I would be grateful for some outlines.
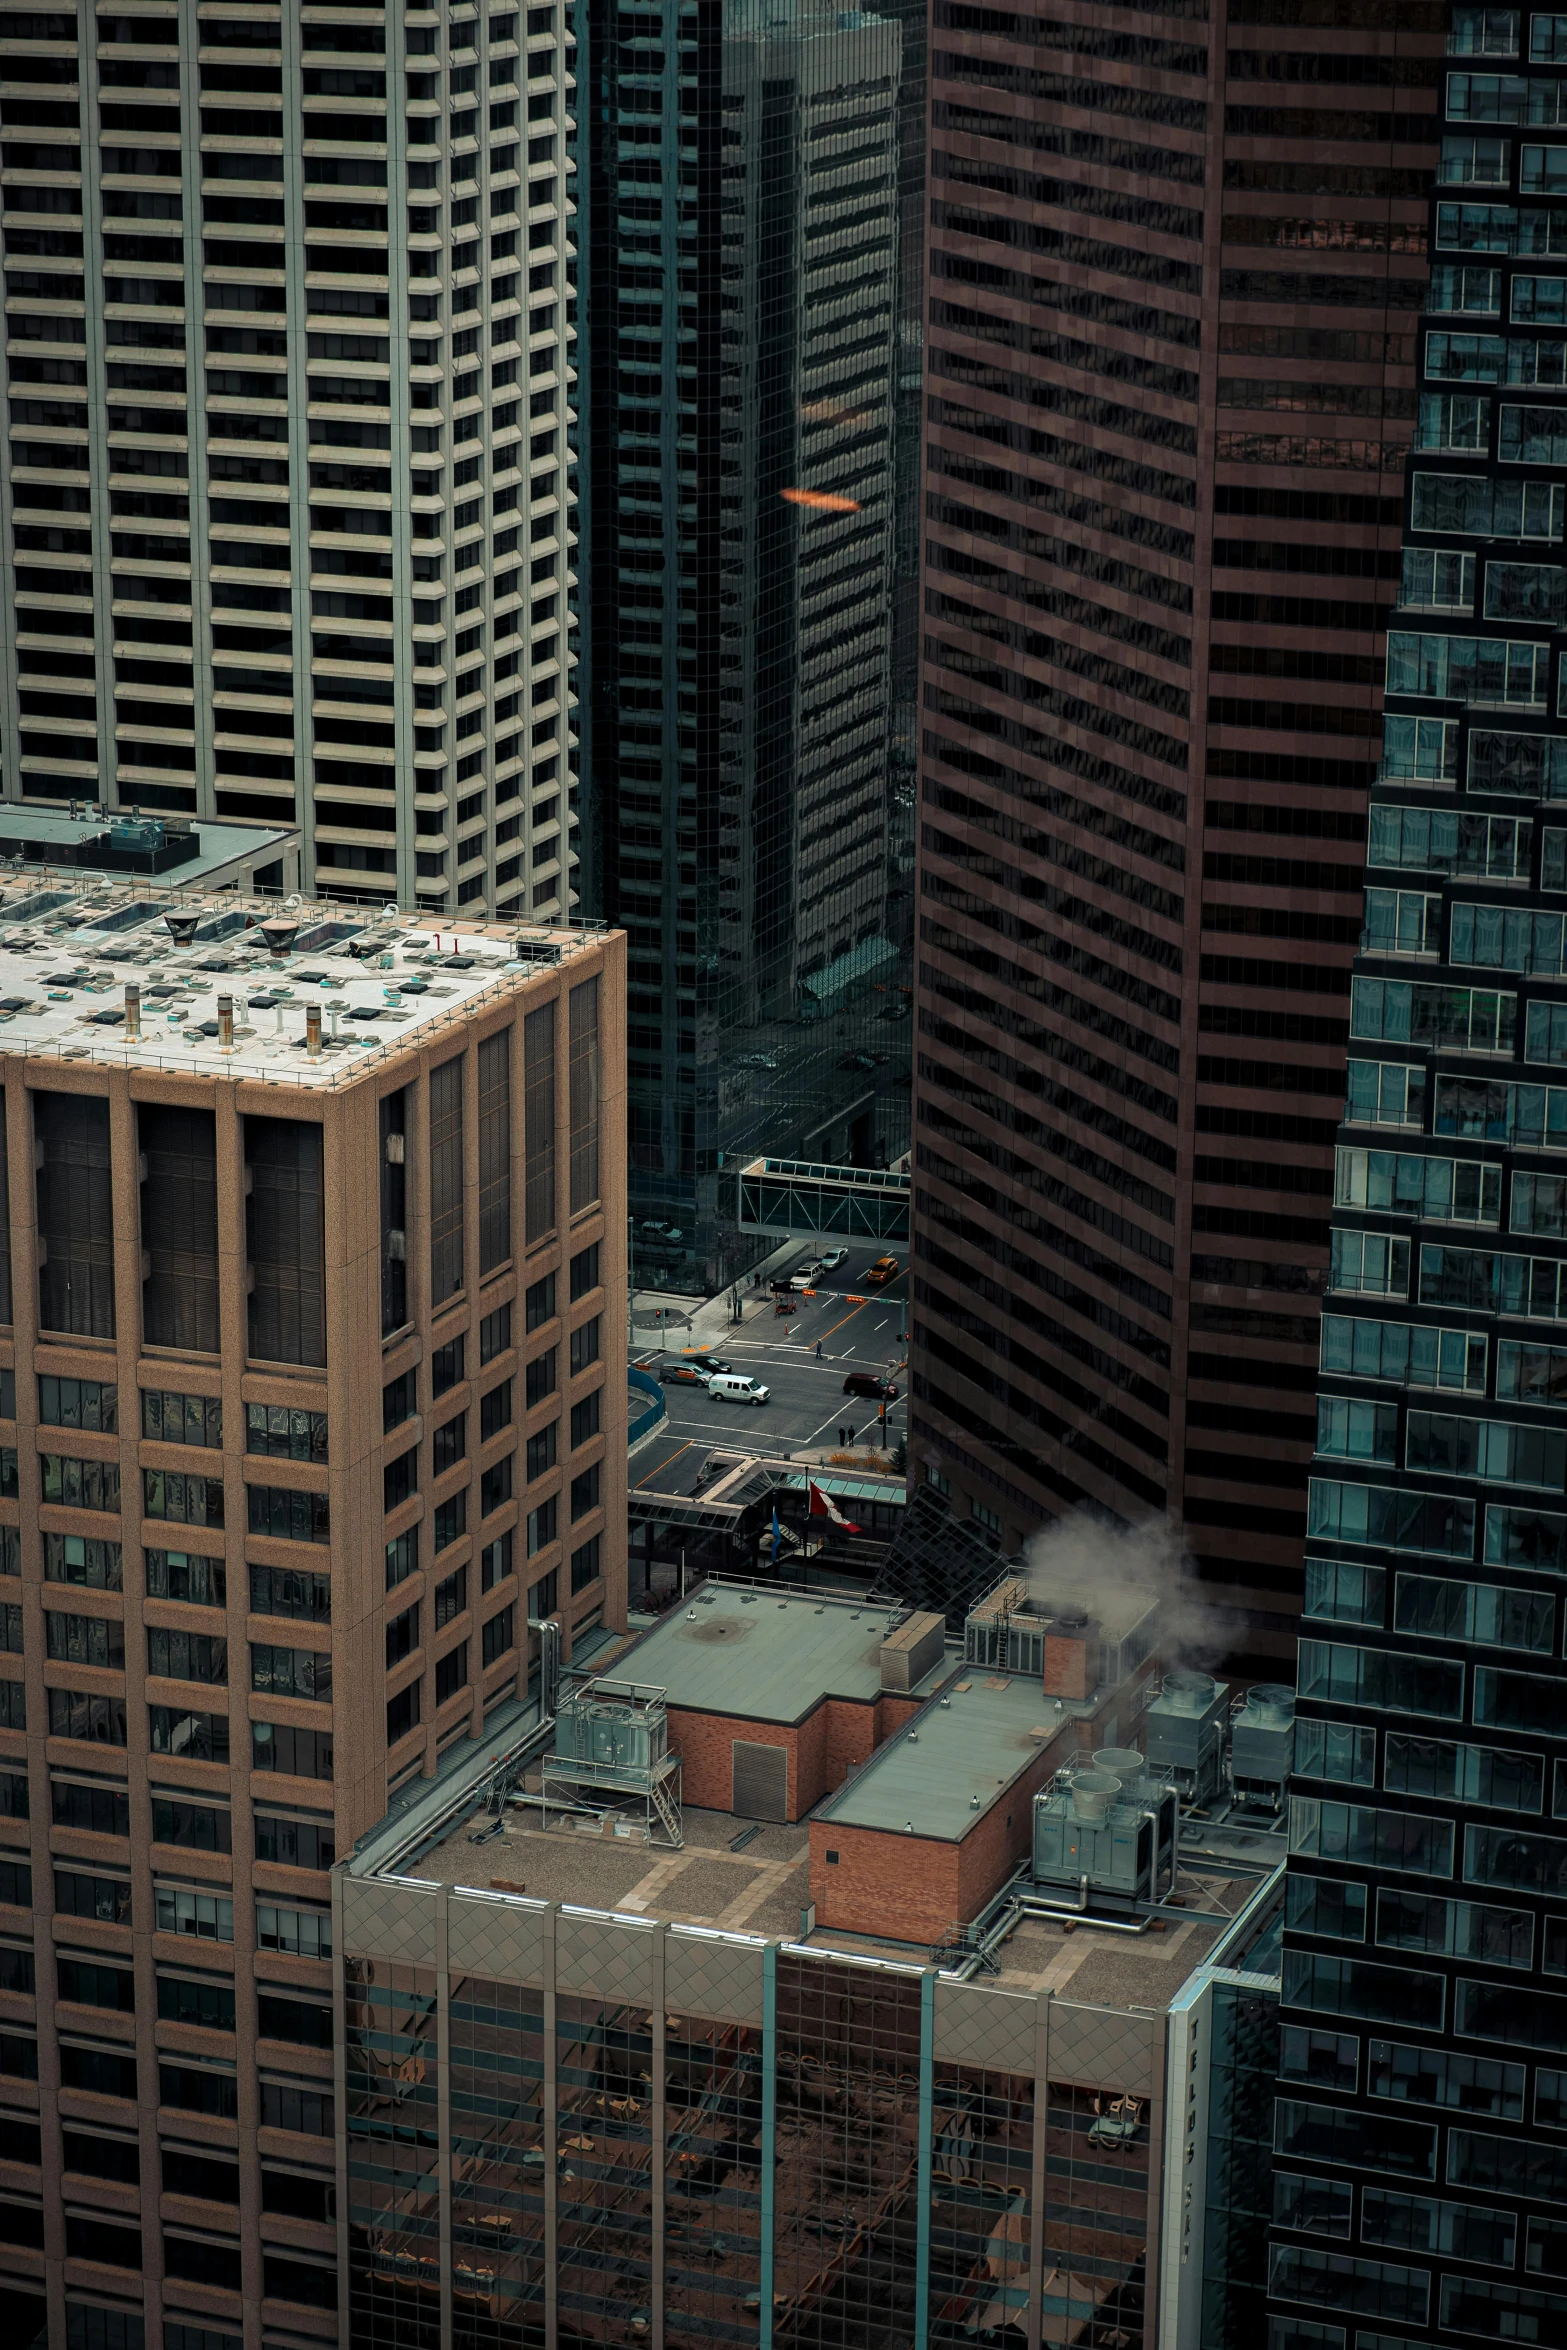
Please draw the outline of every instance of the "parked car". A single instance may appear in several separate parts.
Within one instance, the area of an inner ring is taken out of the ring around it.
[[[803,1267],[796,1270],[790,1277],[789,1285],[791,1290],[797,1292],[810,1292],[815,1288],[816,1272],[813,1267]]]
[[[864,1397],[888,1403],[898,1401],[901,1391],[896,1384],[866,1370],[849,1373],[844,1382],[842,1392],[848,1396]]]
[[[765,1405],[770,1399],[770,1390],[750,1375],[730,1372],[715,1375],[710,1384],[709,1392],[720,1399],[740,1404]]]
[[[890,1254],[874,1262],[867,1271],[864,1278],[868,1286],[883,1286],[897,1276],[900,1270],[899,1260]]]

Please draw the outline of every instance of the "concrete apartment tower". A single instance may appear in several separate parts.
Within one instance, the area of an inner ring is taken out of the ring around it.
[[[933,19],[917,1038],[913,1460],[1007,1544],[1084,1498],[1131,1520],[1165,1512],[1183,1524],[1218,1648],[1270,1675],[1293,1652],[1351,959],[1360,934],[1364,807],[1381,740],[1382,637],[1398,581],[1403,457],[1415,423],[1416,344],[1446,11],[1428,0],[1178,0],[1153,9],[1063,1],[1047,21],[937,0]]]
[[[370,1828],[527,1721],[536,1625],[554,1617],[563,1653],[623,1612],[625,1546],[623,952],[618,936],[538,929],[521,949],[493,926],[459,934],[297,901],[271,926],[272,962],[245,921],[278,915],[276,899],[104,889],[90,876],[82,893],[22,883],[0,895],[4,1091],[0,1367],[0,2304],[15,2341],[129,2350],[249,2350],[336,2339],[330,1866]]]
[[[570,25],[557,0],[519,9],[253,6],[153,0],[133,10],[0,8],[9,434],[0,445],[1,792],[6,798],[301,825],[307,888],[456,914],[568,912],[571,901],[568,602],[571,525]]]

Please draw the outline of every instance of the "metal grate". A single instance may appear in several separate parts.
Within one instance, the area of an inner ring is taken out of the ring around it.
[[[783,1822],[787,1817],[787,1751],[780,1746],[737,1740],[732,1743],[733,1770],[732,1805],[735,1815]]]

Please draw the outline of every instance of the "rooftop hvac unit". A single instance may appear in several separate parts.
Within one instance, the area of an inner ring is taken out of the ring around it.
[[[1185,1805],[1206,1804],[1218,1793],[1221,1776],[1228,1685],[1200,1672],[1184,1671],[1167,1674],[1159,1694],[1149,1705],[1142,1721],[1148,1759],[1155,1772],[1172,1779]]]
[[[1231,1717],[1231,1777],[1236,1800],[1277,1810],[1282,1807],[1286,1783],[1293,1765],[1296,1691],[1283,1684],[1254,1686]]]
[[[1074,1907],[1129,1910],[1140,1902],[1156,1901],[1172,1880],[1179,1809],[1175,1790],[1144,1776],[1142,1755],[1114,1748],[1086,1758],[1074,1770],[1058,1774],[1051,1788],[1034,1798],[1032,1875],[1039,1892],[1066,1896]]]

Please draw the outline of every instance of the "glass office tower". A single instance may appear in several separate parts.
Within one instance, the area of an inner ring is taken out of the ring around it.
[[[1567,204],[1567,17],[1460,5],[1452,13],[1415,448],[1408,469],[1400,605],[1389,640],[1384,756],[1371,810],[1365,931],[1353,978],[1348,1098],[1340,1145],[1309,1523],[1285,1959],[1270,2329],[1274,2350],[1494,2339],[1562,2340],[1567,2323],[1567,1736],[1562,1576],[1567,1572],[1567,1350],[1559,1326],[1567,1293],[1567,1093],[1554,1080],[1566,1049],[1567,677],[1559,657],[1567,614]]]
[[[630,933],[633,1208],[669,1229],[638,1235],[641,1272],[719,1282],[746,1261],[721,1170],[756,1150],[878,1165],[902,1148],[907,1129],[906,805],[897,806],[896,729],[908,734],[913,665],[894,696],[895,606],[914,578],[909,522],[918,416],[906,395],[912,302],[917,371],[918,191],[899,190],[923,144],[922,27],[912,39],[896,17],[738,0],[728,8],[670,0],[614,9],[589,6],[590,139],[584,358],[598,420],[584,502],[592,570],[585,617],[585,765],[593,783],[592,902]]]
[[[228,5],[226,0],[151,0],[132,15],[80,3],[56,9],[0,8],[8,433],[0,447],[0,789],[7,799],[302,825],[306,888],[459,914],[569,912],[572,886],[566,603],[571,532],[568,134],[572,54],[555,0],[523,8]]]

